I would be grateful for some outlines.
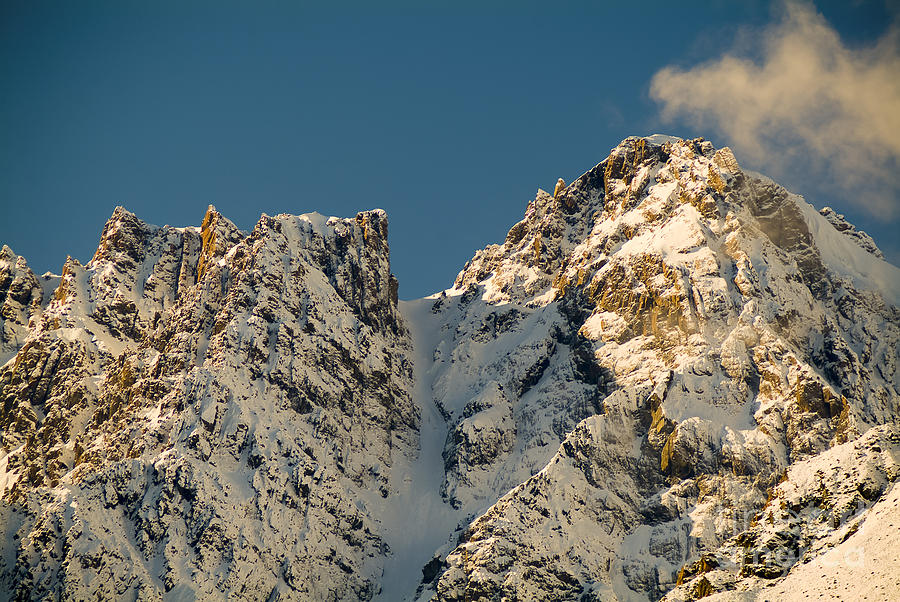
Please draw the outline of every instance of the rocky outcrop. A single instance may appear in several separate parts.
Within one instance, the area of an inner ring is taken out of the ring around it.
[[[786,576],[796,564],[802,564],[827,554],[857,532],[878,502],[883,499],[900,476],[900,436],[896,424],[873,427],[861,438],[833,447],[817,457],[791,465],[781,483],[772,488],[763,507],[757,512],[743,516],[742,530],[718,548],[680,570],[677,587],[666,594],[665,600],[691,600],[699,598],[696,590],[701,589],[709,593],[752,591],[772,585],[772,580]],[[838,559],[839,563],[864,563],[867,549],[855,548],[852,555]]]
[[[891,293],[861,288],[819,250],[833,242],[820,236],[843,236],[871,254],[864,240],[809,209],[803,200],[764,177],[743,171],[731,152],[701,140],[629,138],[611,152],[610,157],[553,197],[540,191],[503,243],[478,252],[435,306],[435,312],[468,334],[436,346],[435,365],[449,382],[478,382],[477,374],[490,373],[509,396],[512,371],[498,357],[516,357],[516,366],[539,365],[524,395],[510,396],[517,453],[480,464],[480,475],[510,475],[512,465],[534,475],[512,488],[460,532],[458,545],[445,548],[438,576],[422,589],[442,599],[657,599],[674,588],[673,596],[703,597],[725,588],[728,544],[750,527],[737,516],[754,516],[766,508],[779,481],[793,482],[791,467],[817,462],[833,449],[894,421],[898,408],[897,372],[898,311]],[[490,337],[474,337],[474,307],[485,317],[512,307],[532,324],[554,324],[543,332],[529,325],[530,338],[489,326]],[[569,422],[560,433],[540,426],[532,417],[547,405]],[[464,401],[439,378],[433,390],[440,403],[464,408]],[[465,413],[448,412],[451,436],[467,427]],[[555,453],[527,455],[536,440],[552,450],[556,436],[561,443]],[[774,578],[790,571],[790,562],[777,568],[746,568]],[[508,481],[482,476],[480,490],[488,487]],[[564,356],[571,372],[550,369]],[[804,536],[816,541],[821,536],[812,528]],[[533,340],[546,340],[547,356]],[[447,453],[466,454],[451,445]]]
[[[461,484],[471,487],[474,483],[470,473],[495,462],[513,450],[516,440],[516,428],[512,413],[512,405],[497,382],[490,382],[476,397],[466,404],[458,421],[448,435],[443,455],[446,478],[443,494],[454,500],[457,486]]]
[[[863,231],[857,230],[855,226],[846,220],[845,216],[836,212],[830,207],[826,206],[818,212],[825,217],[836,230],[850,237],[863,249],[878,258],[884,259],[883,253],[877,246],[874,240],[868,234]]]
[[[379,505],[389,504],[391,468],[397,456],[416,453],[418,413],[412,403],[408,335],[399,318],[386,241],[386,217],[378,210],[347,220],[317,216],[263,216],[251,234],[242,233],[211,207],[200,229],[155,228],[119,207],[106,226],[96,255],[85,267],[69,259],[53,300],[42,310],[41,321],[1,373],[4,462],[3,557],[0,586],[14,598],[119,598],[160,599],[164,596],[313,599],[370,599],[376,592],[386,547],[376,522]]]
[[[5,363],[18,349],[27,337],[30,319],[40,311],[44,294],[40,283],[28,266],[25,258],[18,256],[7,246],[0,247],[0,318],[2,325],[0,332],[0,364]]]

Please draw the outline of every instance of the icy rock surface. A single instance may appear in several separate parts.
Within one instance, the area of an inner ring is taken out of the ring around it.
[[[841,579],[868,578],[868,593],[900,591],[898,507],[900,384],[900,270],[884,261],[871,239],[828,208],[818,211],[768,178],[742,169],[730,150],[704,141],[657,135],[623,140],[605,160],[553,196],[540,190],[502,243],[477,252],[446,292],[400,303],[389,263],[386,215],[377,209],[344,220],[318,214],[263,216],[251,232],[242,232],[211,206],[198,228],[155,227],[118,207],[104,229],[98,250],[87,266],[69,258],[60,275],[38,277],[9,248],[0,250],[0,591],[12,599],[485,600],[612,600],[765,599],[769,592],[822,598],[843,585],[820,576],[839,559]]]

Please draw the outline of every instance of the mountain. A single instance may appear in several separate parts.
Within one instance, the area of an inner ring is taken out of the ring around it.
[[[98,250],[86,266],[69,257],[60,275],[37,276],[6,246],[0,253],[0,491],[0,587],[11,599],[486,600],[674,600],[857,595],[883,599],[900,591],[900,490],[895,485],[900,474],[900,270],[885,262],[873,240],[828,207],[819,212],[768,178],[741,168],[731,151],[705,141],[656,136],[625,139],[606,159],[553,196],[540,190],[503,242],[478,251],[449,289],[425,299],[399,303],[389,261],[387,215],[376,209],[345,220],[316,214],[263,216],[251,232],[242,232],[211,206],[199,228],[155,227],[118,207],[103,230]]]

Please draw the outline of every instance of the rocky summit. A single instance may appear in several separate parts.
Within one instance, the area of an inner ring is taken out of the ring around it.
[[[478,251],[445,292],[401,303],[389,260],[387,215],[376,209],[346,220],[315,214],[264,216],[246,233],[210,206],[199,227],[153,227],[120,206],[108,220],[93,258],[85,266],[70,256],[59,274],[38,276],[6,245],[0,255],[0,598],[14,600],[642,600],[851,598],[890,599],[900,593],[900,270],[885,261],[874,241],[828,207],[819,211],[765,176],[742,169],[731,151],[706,141],[657,136],[624,139],[601,163],[553,195],[540,190],[502,243]]]

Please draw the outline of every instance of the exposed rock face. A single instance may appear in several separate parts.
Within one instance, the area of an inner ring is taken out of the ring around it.
[[[755,593],[772,582],[792,592],[791,576],[866,534],[868,517],[898,515],[895,484],[900,471],[900,356],[900,270],[883,262],[874,242],[828,208],[820,212],[767,178],[743,170],[731,152],[705,141],[657,137],[625,139],[604,161],[553,195],[540,191],[502,243],[477,252],[446,292],[400,304],[389,263],[386,216],[376,209],[345,220],[317,215],[263,217],[248,234],[210,207],[199,228],[159,228],[117,208],[90,263],[67,260],[60,276],[37,277],[5,246],[0,254],[0,591],[12,599],[216,599],[355,600],[412,598],[446,600],[682,600]],[[900,552],[900,535],[884,543]]]
[[[880,259],[885,258],[882,252],[877,246],[873,239],[866,232],[856,230],[855,226],[847,221],[844,215],[836,213],[831,207],[825,207],[819,211],[834,227],[834,228],[850,237],[862,248]]]
[[[7,245],[0,248],[0,318],[2,325],[0,332],[0,362],[4,363],[18,351],[28,334],[29,321],[32,315],[39,311],[42,304],[44,294],[40,283],[28,266],[25,258],[15,255]]]
[[[161,599],[164,594],[263,599],[280,595],[298,599],[368,599],[376,592],[385,546],[361,499],[386,497],[393,456],[416,449],[418,415],[410,396],[409,336],[399,320],[388,263],[386,218],[382,212],[366,212],[351,220],[326,220],[321,215],[263,217],[248,236],[211,208],[199,229],[153,228],[119,208],[107,224],[97,253],[87,267],[69,259],[56,294],[16,357],[0,371],[3,399],[3,447],[11,452],[6,459],[3,584],[17,599],[44,596]]]
[[[666,600],[690,600],[698,597],[694,591],[703,579],[709,592],[750,591],[771,586],[771,580],[786,576],[794,564],[823,556],[857,532],[868,517],[868,510],[885,498],[900,474],[900,431],[895,423],[872,428],[858,439],[833,447],[819,456],[795,463],[789,468],[784,481],[775,487],[761,512],[749,518],[745,530],[679,573],[678,586],[666,595]],[[844,563],[864,563],[866,553],[872,554],[878,551],[861,547],[838,562]]]
[[[676,587],[671,596],[700,597],[725,589],[758,587],[747,575],[783,576],[799,558],[819,555],[830,541],[815,523],[794,526],[804,552],[781,560],[778,567],[740,568],[735,537],[753,531],[752,520],[779,503],[777,496],[795,481],[794,466],[818,466],[831,450],[854,445],[896,421],[900,401],[897,370],[900,314],[896,305],[900,271],[877,261],[877,249],[849,228],[817,214],[800,198],[760,175],[744,172],[728,148],[715,150],[709,142],[630,138],[613,150],[611,156],[554,197],[540,191],[503,243],[481,250],[458,276],[454,290],[435,304],[436,322],[458,329],[452,343],[442,340],[435,353],[435,398],[447,408],[458,408],[499,381],[511,404],[516,454],[483,458],[477,474],[447,490],[470,508],[485,490],[504,495],[461,532],[459,545],[444,549],[442,571],[426,589],[442,600],[657,599]],[[860,519],[897,477],[889,451],[883,470],[873,459],[871,495],[835,519],[841,526]],[[835,263],[835,244],[851,246],[846,262],[870,263],[889,274],[887,289],[867,285]],[[450,410],[449,466],[465,465],[470,455],[454,443],[467,413]],[[471,388],[456,400],[463,382]],[[563,444],[551,453],[556,436]]]

